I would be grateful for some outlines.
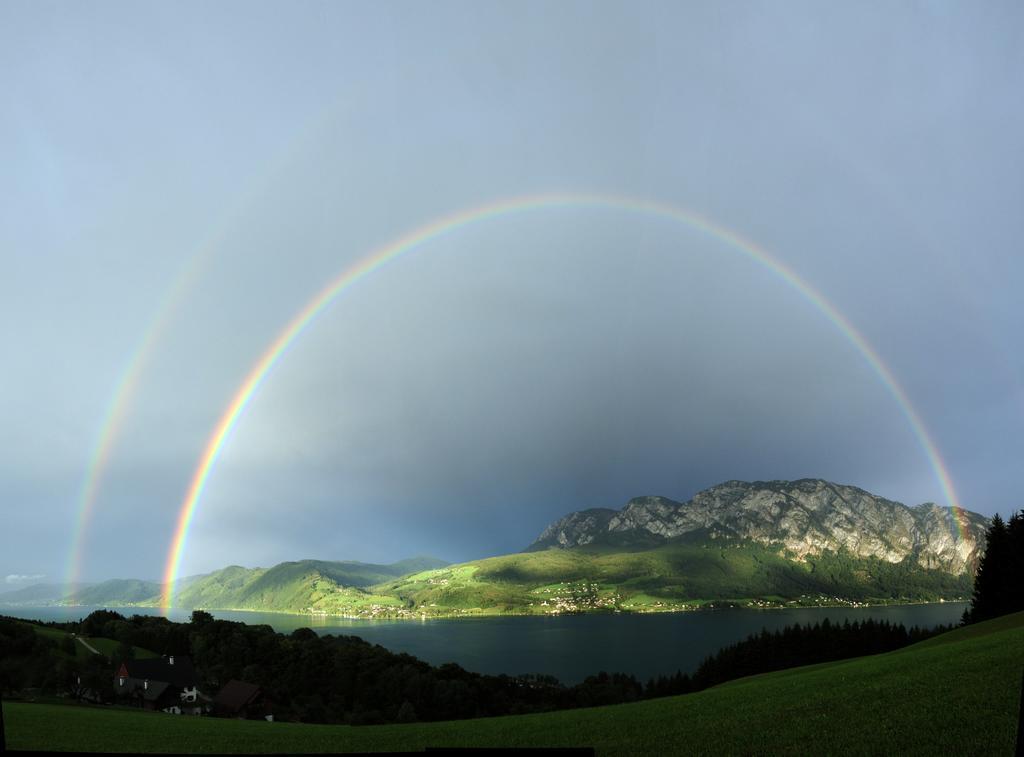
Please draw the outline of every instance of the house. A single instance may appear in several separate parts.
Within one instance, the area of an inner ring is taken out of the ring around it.
[[[175,714],[201,714],[204,710],[204,699],[198,690],[198,678],[189,657],[170,655],[165,657],[124,661],[118,670],[114,682],[115,696],[147,710],[160,710]]]
[[[259,686],[232,678],[219,692],[214,699],[213,708],[213,714],[217,716],[246,719],[264,719],[273,722],[273,716],[270,710],[270,704]]]

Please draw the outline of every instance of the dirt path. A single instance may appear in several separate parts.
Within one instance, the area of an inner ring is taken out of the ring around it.
[[[94,647],[87,641],[83,638],[79,636],[75,636],[76,640],[84,645],[87,649],[93,653],[98,655],[102,654],[99,650]]]

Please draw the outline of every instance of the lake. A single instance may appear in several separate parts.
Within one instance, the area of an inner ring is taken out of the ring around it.
[[[435,665],[453,661],[468,670],[494,674],[547,673],[570,685],[600,671],[630,673],[644,681],[656,675],[693,671],[706,656],[763,628],[771,630],[798,623],[857,621],[869,618],[930,628],[940,624],[957,624],[968,603],[943,603],[855,608],[808,608],[768,610],[728,609],[679,613],[490,617],[412,621],[368,621],[240,611],[212,611],[215,618],[269,625],[283,634],[305,626],[321,634],[353,635],[397,652],[406,652]],[[47,621],[78,620],[99,607],[0,607],[0,614]],[[123,614],[161,614],[157,608],[111,608]],[[187,621],[189,610],[172,610],[171,620]]]

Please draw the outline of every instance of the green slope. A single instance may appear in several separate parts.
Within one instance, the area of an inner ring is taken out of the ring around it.
[[[120,606],[143,604],[159,598],[161,587],[159,583],[134,579],[113,579],[79,590],[67,599],[72,603],[82,605],[97,605]]]
[[[48,604],[61,600],[69,593],[69,586],[62,584],[40,584],[11,591],[0,592],[0,607],[8,606]],[[77,583],[70,587],[71,593],[83,591],[95,584]]]
[[[186,585],[178,589],[176,604],[192,608],[221,607],[226,598],[234,598],[240,593],[246,591],[249,586],[267,572],[264,568],[251,569],[238,566],[230,566],[210,574],[196,577]]]
[[[402,607],[402,602],[394,596],[380,596],[366,589],[372,585],[395,579],[414,570],[439,567],[448,563],[433,558],[419,557],[387,565],[345,561],[302,560],[282,563],[268,569],[233,566],[194,579],[178,591],[175,602],[178,607],[213,609],[241,609],[288,612],[305,612],[367,616],[398,612]],[[149,600],[155,604],[158,598]]]
[[[324,726],[186,718],[124,710],[17,703],[3,704],[10,749],[148,752],[323,752],[421,750],[428,746],[481,747],[595,746],[599,755],[734,754],[966,754],[1013,755],[1024,657],[1024,612],[1011,616],[970,627],[892,653],[756,676],[694,694],[626,705],[542,714],[439,723],[365,727]]]
[[[75,655],[80,660],[85,660],[95,654],[87,647],[91,647],[101,654],[109,658],[115,654],[120,644],[115,640],[101,637],[91,637],[80,634],[74,634],[57,628],[53,628],[26,621],[17,620],[30,628],[38,635],[59,643],[70,637],[75,641]],[[155,652],[139,647],[132,647],[135,659],[149,658],[158,656]],[[83,640],[86,644],[81,643]]]
[[[374,564],[351,561],[305,560],[281,563],[269,569],[232,566],[208,574],[188,577],[179,581],[174,606],[192,609],[240,609],[305,613],[309,612],[370,617],[401,611],[403,601],[393,596],[380,596],[366,589],[371,585],[395,579],[412,572],[442,567],[449,563],[431,557],[416,557],[390,564]],[[159,583],[130,579],[115,579],[81,589],[72,597],[66,598],[63,603],[113,607],[160,606],[163,588]]]
[[[235,608],[259,610],[305,612],[325,612],[337,610],[344,599],[361,601],[370,596],[359,587],[384,577],[393,578],[393,574],[382,573],[374,566],[306,560],[283,563],[266,570],[256,569],[235,577],[218,594],[215,590],[221,588],[219,572],[208,579],[189,587],[178,598],[176,604],[188,607]],[[388,604],[398,604],[394,600],[386,599]]]
[[[892,564],[880,560],[857,558],[841,553],[829,553],[799,561],[785,557],[779,550],[756,544],[733,541],[711,545],[678,543],[652,549],[625,551],[609,548],[549,549],[490,558],[419,573],[372,587],[379,594],[395,596],[418,612],[459,614],[497,612],[551,613],[603,609],[650,611],[694,608],[713,601],[768,606],[854,602],[923,601],[969,596],[970,578],[920,568],[910,563]]]
[[[418,617],[509,613],[542,614],[595,610],[658,611],[693,609],[713,602],[764,607],[922,601],[963,598],[971,594],[970,578],[921,568],[910,560],[897,564],[832,552],[797,560],[779,548],[735,540],[677,542],[653,548],[625,550],[619,546],[524,552],[440,567],[431,558],[417,558],[389,565],[313,560],[285,562],[268,569],[233,566],[181,582],[174,603],[183,608],[256,610],[358,617]],[[82,592],[78,603],[113,606],[159,605],[160,585],[137,581],[109,581]]]

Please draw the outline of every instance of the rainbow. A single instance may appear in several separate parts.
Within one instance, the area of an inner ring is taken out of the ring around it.
[[[113,444],[119,435],[127,412],[137,391],[139,381],[154,349],[184,298],[208,263],[233,222],[260,192],[267,187],[283,168],[292,163],[300,148],[314,141],[313,137],[324,130],[336,113],[339,105],[336,101],[302,127],[284,146],[247,184],[245,189],[226,211],[224,218],[199,244],[163,295],[134,350],[128,357],[113,389],[94,437],[80,489],[75,501],[71,544],[65,577],[65,586],[69,589],[80,579],[83,547],[89,523],[94,510],[100,482],[108,465]]]
[[[891,371],[861,333],[820,293],[789,268],[751,241],[692,212],[657,202],[618,196],[573,193],[534,195],[509,199],[457,212],[422,226],[378,249],[338,275],[299,310],[253,366],[224,411],[208,440],[180,508],[164,571],[164,592],[160,603],[166,612],[173,604],[175,583],[194,515],[214,465],[236,423],[271,370],[301,333],[346,289],[384,266],[432,241],[466,227],[511,214],[545,209],[584,208],[621,210],[678,222],[712,237],[771,271],[796,290],[826,317],[861,354],[897,403],[919,443],[947,500],[955,507],[957,500],[951,477],[921,418]]]
[[[69,598],[81,575],[82,549],[97,496],[100,480],[107,467],[115,439],[119,436],[127,412],[137,391],[140,377],[152,354],[154,345],[158,342],[183,298],[204,267],[205,257],[197,253],[183,266],[163,296],[134,350],[128,357],[110,396],[93,442],[80,489],[76,499],[72,538],[65,578],[65,584]]]
[[[949,507],[950,514],[954,530],[954,538],[958,537],[961,542],[970,538],[967,526],[968,520],[967,511],[954,501]]]

